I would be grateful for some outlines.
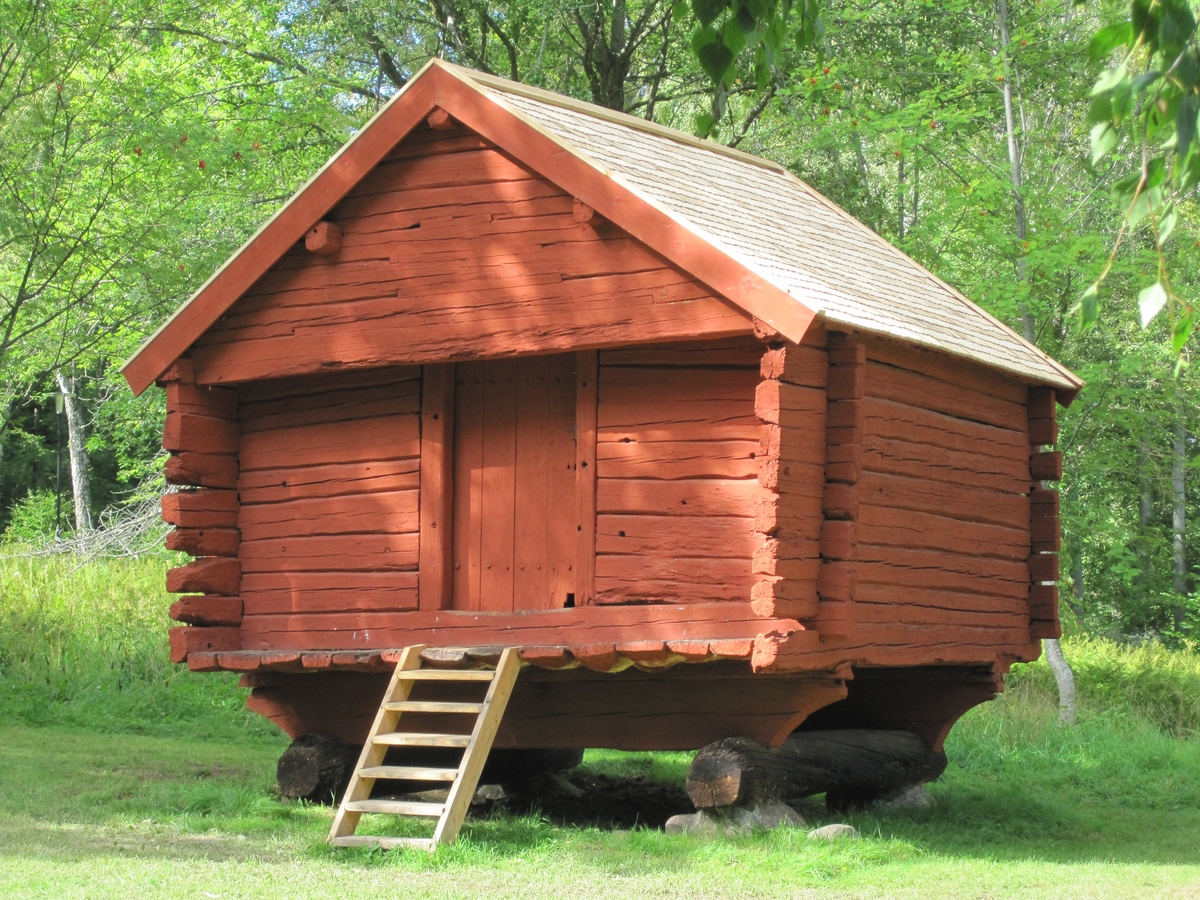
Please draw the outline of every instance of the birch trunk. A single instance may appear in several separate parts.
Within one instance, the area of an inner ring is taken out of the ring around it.
[[[1024,251],[1027,234],[1027,217],[1023,195],[1022,153],[1018,142],[1013,99],[1013,69],[1009,56],[1010,40],[1008,6],[1007,0],[999,0],[999,23],[1003,68],[1003,78],[1001,86],[1004,109],[1007,147],[1011,187],[1013,192],[1016,247],[1016,272],[1018,285],[1027,284],[1027,261]],[[1027,340],[1032,341],[1035,333],[1033,317],[1024,301],[1021,305],[1022,329]]]
[[[74,389],[74,378],[59,371],[56,376],[63,398],[68,430],[68,444],[76,530],[82,533],[92,530],[93,525],[91,511],[91,496],[86,445],[86,429],[83,407]]]

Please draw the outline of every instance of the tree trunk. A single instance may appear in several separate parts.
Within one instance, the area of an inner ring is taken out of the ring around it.
[[[1002,89],[1010,180],[1013,196],[1016,245],[1016,273],[1018,286],[1026,284],[1028,273],[1024,247],[1027,236],[1027,217],[1023,195],[1022,156],[1017,137],[1013,99],[1013,76],[1009,56],[1010,37],[1007,0],[999,0],[999,26],[1002,56]],[[1026,303],[1022,301],[1021,308],[1022,328],[1025,338],[1032,343],[1035,333],[1033,317]]]
[[[1175,629],[1180,630],[1184,624],[1186,606],[1183,599],[1190,593],[1186,553],[1186,441],[1187,435],[1184,418],[1184,405],[1180,401],[1177,405],[1172,457],[1171,476],[1173,506],[1172,510],[1173,554],[1173,589],[1176,599],[1173,615]]]
[[[75,391],[74,376],[64,375],[60,370],[56,375],[63,398],[67,421],[70,468],[74,505],[76,531],[82,533],[90,531],[93,526],[91,511],[91,496],[86,443],[86,428],[83,406]]]
[[[1069,725],[1074,725],[1076,720],[1076,692],[1073,671],[1064,656],[1058,639],[1045,639],[1044,646],[1047,662],[1054,675],[1058,689],[1060,713],[1060,721]]]
[[[704,747],[696,754],[687,776],[687,791],[697,809],[738,806],[748,807],[780,800],[790,800],[825,792],[831,809],[863,804],[897,788],[934,780],[944,771],[947,761],[944,751],[931,752],[919,735],[905,731],[849,729],[792,733],[780,748],[767,748],[748,738],[729,738]]]

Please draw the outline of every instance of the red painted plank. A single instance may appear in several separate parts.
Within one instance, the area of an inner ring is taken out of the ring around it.
[[[484,363],[457,364],[456,373],[453,503],[454,534],[453,539],[453,608],[457,610],[478,610],[481,566],[483,449],[484,443]]]
[[[511,612],[514,608],[514,541],[516,506],[517,400],[517,360],[497,360],[484,363],[483,404],[483,425],[484,433],[481,484],[481,553],[479,609],[488,612]]]
[[[366,419],[278,429],[242,435],[239,458],[242,471],[309,465],[335,464],[358,461],[416,458],[419,454],[419,417],[415,414],[381,419]]]
[[[419,488],[419,458],[411,458],[302,467],[263,469],[242,473],[238,483],[240,497],[245,504],[271,503],[292,500],[410,490]]]
[[[597,457],[598,408],[600,385],[598,354],[594,351],[581,351],[576,354],[576,395],[575,418],[576,442],[576,524],[577,540],[574,569],[575,575],[575,599],[578,606],[590,606],[597,597],[598,581],[596,558],[596,533],[598,508],[597,487],[599,472]]]
[[[1024,404],[1001,399],[982,392],[898,368],[877,363],[867,363],[867,392],[870,396],[931,410],[955,417],[978,422],[1018,432],[1025,432],[1028,415]]]
[[[751,336],[712,341],[680,342],[648,347],[636,346],[600,351],[599,363],[602,368],[613,366],[651,367],[677,366],[682,368],[711,367],[755,369],[759,366],[763,346]]]
[[[630,478],[649,477],[663,479],[672,479],[706,477],[725,478],[744,478],[757,476],[759,468],[760,442],[752,440],[731,441],[643,442],[639,441],[617,442],[605,442],[598,447],[597,464],[600,478]]]
[[[299,612],[320,612],[350,610],[416,610],[418,605],[417,588],[419,575],[414,571],[382,571],[372,572],[336,571],[331,572],[249,573],[243,576],[241,594],[247,615]]]
[[[455,371],[453,364],[424,367],[422,381],[420,482],[420,575],[419,586],[421,607],[426,610],[449,609],[452,601],[453,529],[453,462]]]
[[[231,419],[236,419],[238,408],[238,397],[236,392],[230,389],[196,385],[182,381],[172,381],[165,384],[166,406],[168,413],[174,412]]]
[[[753,400],[760,378],[754,370],[663,367],[659,368],[603,367],[600,371],[599,403],[630,406],[650,400],[668,397],[677,402],[745,401],[748,405]]]
[[[357,572],[397,570],[417,570],[419,535],[408,534],[375,534],[323,535],[319,537],[295,537],[261,540],[243,540],[238,553],[243,573],[274,572],[330,571],[335,570]]]
[[[418,491],[410,490],[290,501],[267,504],[244,505],[237,520],[244,541],[279,538],[360,533],[417,533],[419,528],[418,509]]]
[[[614,479],[600,478],[597,483],[597,511],[601,514],[635,514],[646,513],[679,516],[753,516],[756,502],[762,490],[756,480],[699,479],[693,480],[665,481],[645,479]]]
[[[375,387],[365,387],[323,392],[255,403],[243,403],[241,413],[241,425],[243,433],[327,423],[337,423],[365,418],[417,414],[420,410],[420,381],[404,381]]]
[[[604,515],[597,516],[597,553],[602,554],[618,554],[630,556],[667,558],[684,556],[741,559],[748,563],[759,541],[753,519],[742,517],[686,517],[663,515]]]

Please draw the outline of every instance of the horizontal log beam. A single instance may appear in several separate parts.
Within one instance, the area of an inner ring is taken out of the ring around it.
[[[179,598],[170,608],[169,615],[171,619],[188,624],[200,626],[239,626],[243,617],[243,603],[239,597],[211,595],[192,595]]]
[[[194,592],[210,594],[237,595],[240,587],[241,567],[237,559],[209,557],[195,560],[185,566],[169,569],[166,578],[166,590],[171,593],[187,593]]]

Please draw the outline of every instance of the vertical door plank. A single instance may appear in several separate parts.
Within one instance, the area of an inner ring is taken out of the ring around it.
[[[514,609],[548,609],[551,605],[553,581],[548,553],[549,527],[548,461],[551,441],[552,412],[549,407],[549,384],[550,356],[539,356],[518,359],[516,471],[514,522],[515,542]]]
[[[482,494],[483,428],[484,395],[483,390],[484,363],[459,363],[456,367],[456,377],[453,468],[453,589],[452,608],[460,610],[479,610],[480,531]]]
[[[553,606],[563,608],[568,595],[575,592],[575,568],[578,539],[576,492],[577,488],[576,429],[576,354],[558,354],[551,358],[550,375],[551,435],[548,472],[550,501],[548,509]]]
[[[491,360],[485,364],[481,532],[480,610],[498,612],[513,611],[515,476],[517,433],[516,396],[517,360]]]
[[[422,373],[421,439],[419,513],[419,602],[421,610],[434,610],[451,608],[452,566],[453,464],[455,372],[454,364],[424,365]]]
[[[575,569],[575,605],[588,605],[594,602],[596,528],[596,468],[598,377],[598,356],[596,351],[581,351],[576,354],[576,429],[577,435],[576,454],[577,544]]]

